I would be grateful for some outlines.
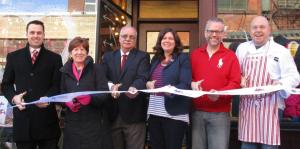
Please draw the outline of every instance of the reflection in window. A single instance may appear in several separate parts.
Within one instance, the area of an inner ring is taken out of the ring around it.
[[[247,8],[247,0],[217,0],[217,7],[218,11],[229,10],[246,10]]]
[[[146,51],[149,53],[154,53],[153,48],[155,46],[159,33],[160,32],[147,32],[147,35],[146,40],[147,38],[146,42],[147,40],[146,47]]]
[[[84,11],[87,13],[96,13],[96,1],[94,0],[86,0],[85,3],[85,7]]]
[[[118,40],[121,28],[126,25],[131,23],[131,16],[123,11],[119,8],[109,3],[102,2],[100,10],[101,10],[101,23],[100,28],[101,26],[100,33],[100,47],[99,56],[103,55],[104,52],[109,51],[115,50],[120,47],[119,46]]]
[[[85,0],[86,3],[96,3],[96,0]]]
[[[93,57],[95,57],[96,33],[95,31],[96,27],[96,0],[87,0],[83,1],[71,0],[53,0],[49,1],[33,0],[28,1],[20,0],[9,0],[9,2],[0,2],[0,22],[6,22],[4,23],[0,23],[0,54],[1,62],[5,62],[6,54],[11,51],[24,47],[26,43],[26,24],[30,21],[37,19],[43,21],[45,25],[45,37],[46,35],[45,45],[50,50],[62,54],[64,61],[68,59],[68,49],[67,51],[68,42],[76,36],[80,36],[89,39],[90,49],[89,54]],[[88,7],[85,12],[84,7]]]
[[[11,38],[12,39],[8,38],[4,39],[0,39],[0,64],[2,69],[5,65],[6,59],[7,54],[11,52],[15,51],[18,49],[20,49],[26,46],[27,40],[26,38],[21,39]],[[64,48],[65,47],[67,46],[67,39],[45,39],[44,42],[45,47],[56,53],[60,54]]]
[[[189,39],[190,33],[188,32],[177,32],[179,37],[180,37],[181,41],[183,45],[184,51],[182,51],[188,53],[190,50],[190,45],[189,47],[190,43],[189,45],[190,41],[190,37]]]
[[[118,6],[123,10],[127,12],[129,14],[131,14],[131,6],[132,0],[111,0],[114,4]]]

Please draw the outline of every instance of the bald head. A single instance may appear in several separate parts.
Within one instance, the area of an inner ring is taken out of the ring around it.
[[[262,46],[268,42],[271,32],[270,26],[268,21],[265,17],[261,16],[257,16],[251,21],[250,30],[250,34],[252,38],[253,43],[254,41],[255,46]]]

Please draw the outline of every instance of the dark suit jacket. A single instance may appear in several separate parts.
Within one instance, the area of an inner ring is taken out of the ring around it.
[[[12,52],[7,55],[7,61],[5,69],[1,86],[4,95],[10,103],[14,96],[25,91],[28,93],[24,97],[25,102],[30,102],[38,99],[43,96],[51,96],[55,95],[59,92],[60,80],[61,76],[59,70],[62,65],[62,61],[60,56],[46,49],[42,46],[34,66],[31,62],[31,57],[28,43],[25,48]],[[13,124],[14,140],[17,141],[27,141],[58,138],[60,135],[60,129],[58,124],[58,120],[56,110],[54,104],[50,104],[47,108],[39,108],[35,105],[31,105],[27,106],[25,110],[21,111],[17,108],[14,108],[13,112],[14,116]]]
[[[150,59],[148,54],[144,52],[140,51],[136,49],[132,49],[129,54],[123,71],[120,70],[121,56],[120,50],[109,52],[104,54],[103,59],[103,64],[106,68],[106,75],[109,81],[115,84],[119,83],[123,84],[119,88],[120,91],[127,91],[130,86],[134,87],[137,89],[145,89],[146,87],[145,85],[149,75]],[[146,117],[148,102],[146,95],[140,92],[137,97],[133,99],[128,98],[125,94],[121,94],[121,96],[117,99],[111,99],[115,101],[116,108],[113,115],[113,120],[119,113],[123,120],[129,123],[133,123],[138,122],[145,121]]]
[[[191,68],[190,63],[188,55],[184,53],[180,53],[179,56],[173,55],[173,58],[169,64],[165,67],[164,68],[162,73],[163,81],[164,85],[170,85],[174,86],[179,89],[190,89],[191,79],[192,81]],[[170,96],[165,96],[165,106],[166,110],[170,115],[174,115],[185,114],[189,113],[191,106],[191,99],[187,97],[183,96],[176,95],[172,95]],[[156,67],[161,61],[158,57],[154,57],[151,62],[151,65],[150,74],[152,74]]]

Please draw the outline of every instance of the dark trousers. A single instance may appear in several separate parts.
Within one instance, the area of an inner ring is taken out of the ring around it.
[[[184,136],[185,133],[188,125],[186,122],[171,119],[163,117],[150,115],[148,122],[148,127],[150,138],[150,143],[151,149],[181,149]]]
[[[38,149],[58,149],[58,139],[49,139],[51,140],[47,140],[31,141],[20,141],[16,142],[17,149],[37,149],[38,146]]]
[[[145,122],[134,123],[130,124],[126,123],[121,117],[120,114],[115,121],[112,126],[112,133],[113,149],[144,149],[145,140],[146,134],[146,126]]]

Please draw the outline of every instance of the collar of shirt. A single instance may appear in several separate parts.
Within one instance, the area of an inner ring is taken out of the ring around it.
[[[129,50],[127,53],[125,53],[121,50],[120,49],[121,57],[125,54],[128,56],[130,52]]]
[[[39,53],[41,48],[35,49],[31,47],[29,47],[31,56],[33,55],[33,51],[36,50],[37,50]]]

